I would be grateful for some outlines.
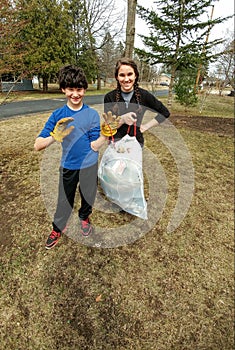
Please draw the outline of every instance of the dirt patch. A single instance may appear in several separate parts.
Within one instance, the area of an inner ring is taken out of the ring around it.
[[[171,122],[176,126],[180,126],[189,128],[203,132],[209,132],[217,134],[223,136],[227,136],[234,137],[234,118],[209,117],[203,116],[184,116],[176,115],[172,114],[170,118]]]

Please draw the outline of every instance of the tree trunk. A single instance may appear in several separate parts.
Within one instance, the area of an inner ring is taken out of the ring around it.
[[[48,90],[48,75],[43,75],[43,92],[47,92]]]
[[[176,68],[173,64],[171,71],[171,77],[168,93],[167,106],[170,107],[172,106],[173,94],[173,88],[175,79],[176,69]]]
[[[125,56],[129,58],[133,58],[134,45],[135,33],[135,22],[136,12],[137,0],[128,0],[127,20],[126,31],[126,37],[125,52]]]
[[[101,90],[101,78],[99,74],[97,76],[97,90]]]

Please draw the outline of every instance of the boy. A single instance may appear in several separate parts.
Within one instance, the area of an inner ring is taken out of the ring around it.
[[[59,189],[57,206],[52,225],[53,227],[46,243],[46,249],[51,249],[57,244],[65,228],[74,206],[74,199],[78,183],[81,200],[81,205],[78,214],[82,234],[87,237],[93,230],[89,219],[95,199],[97,188],[98,150],[104,144],[106,137],[100,133],[100,118],[97,112],[83,103],[83,99],[88,85],[85,75],[82,69],[73,65],[69,65],[62,68],[59,73],[59,84],[60,88],[67,98],[67,104],[53,112],[45,124],[43,129],[35,140],[34,149],[37,151],[44,149],[56,141],[61,142],[62,146],[62,154],[59,181]]]

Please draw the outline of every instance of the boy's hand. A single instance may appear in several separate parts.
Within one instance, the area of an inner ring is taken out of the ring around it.
[[[112,112],[110,111],[106,113],[103,113],[103,117],[105,121],[101,125],[101,133],[105,136],[107,137],[115,135],[117,133],[117,129],[119,125],[120,117],[115,115],[112,115]]]
[[[74,126],[70,126],[69,128],[66,128],[68,124],[74,120],[72,117],[66,117],[68,118],[63,118],[57,122],[57,123],[54,129],[50,134],[56,141],[61,142],[62,142],[64,138],[70,134],[74,128]]]

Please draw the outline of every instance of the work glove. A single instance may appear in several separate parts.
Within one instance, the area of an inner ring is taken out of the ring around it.
[[[64,138],[70,134],[74,128],[74,126],[70,126],[68,129],[66,126],[74,120],[72,117],[65,117],[67,118],[62,118],[62,119],[58,121],[54,129],[50,134],[56,141],[61,142],[62,142]]]
[[[128,112],[130,113],[127,113],[121,116],[121,118],[123,122],[124,123],[128,125],[133,125],[137,120],[137,118],[136,113],[132,112]]]
[[[117,129],[119,125],[120,117],[115,115],[114,116],[110,110],[109,112],[105,113],[102,115],[105,121],[101,125],[101,132],[104,136],[109,137],[114,135],[117,133]]]

